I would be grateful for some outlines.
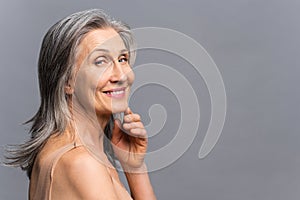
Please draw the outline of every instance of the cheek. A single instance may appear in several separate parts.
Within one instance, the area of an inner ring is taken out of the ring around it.
[[[101,73],[97,71],[89,69],[83,68],[81,68],[78,72],[76,77],[75,84],[75,92],[77,97],[83,99],[81,98],[85,98],[89,99],[93,97],[97,89],[99,81],[98,83],[98,81],[101,77]]]
[[[128,70],[127,75],[129,85],[130,85],[134,82],[135,76],[135,75],[132,69],[130,67],[130,70]]]
[[[75,85],[78,89],[79,88],[86,90],[91,90],[95,89],[95,86],[97,82],[97,77],[92,73],[88,71],[80,71],[77,76],[76,78]]]
[[[106,72],[102,73],[99,77],[98,75],[97,85],[97,89],[102,89],[109,81],[110,76],[109,73],[104,73]]]
[[[103,79],[102,77],[98,80],[97,87],[97,91],[103,89],[107,83],[109,81],[105,79]]]

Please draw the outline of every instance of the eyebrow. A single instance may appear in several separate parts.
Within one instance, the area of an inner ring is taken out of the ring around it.
[[[107,49],[97,48],[96,48],[93,50],[92,51],[87,57],[86,60],[89,60],[92,55],[96,52],[101,51],[107,53],[111,52]],[[127,49],[123,49],[118,52],[121,54],[125,54],[125,53],[129,54],[129,51]]]
[[[90,54],[91,56],[94,52],[101,51],[108,53],[111,52],[107,49],[106,49],[97,48],[93,50]],[[126,53],[130,52],[126,49],[123,49],[119,51],[119,53],[123,54],[121,53]]]
[[[89,60],[92,55],[96,52],[101,51],[107,53],[111,52],[107,49],[97,48],[95,48],[87,57],[86,59]],[[129,51],[127,49],[123,49],[118,52],[121,54],[125,54],[125,53],[129,54]]]

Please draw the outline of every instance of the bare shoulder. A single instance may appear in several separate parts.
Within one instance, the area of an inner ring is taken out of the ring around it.
[[[53,182],[52,195],[53,199],[57,195],[61,200],[62,194],[66,197],[62,199],[117,199],[116,196],[111,178],[105,166],[98,161],[83,147],[77,147],[66,153],[61,157],[56,166],[54,171],[53,178]]]

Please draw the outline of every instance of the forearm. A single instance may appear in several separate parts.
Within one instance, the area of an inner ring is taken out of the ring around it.
[[[136,169],[125,172],[126,177],[130,188],[131,194],[134,200],[156,200],[156,199],[150,180],[149,176],[146,169],[145,165],[140,169]]]

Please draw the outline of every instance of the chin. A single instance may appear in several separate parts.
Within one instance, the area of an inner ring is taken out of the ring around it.
[[[117,113],[124,112],[128,107],[128,103],[126,102],[127,103],[114,104],[111,108],[111,112],[113,113]]]

